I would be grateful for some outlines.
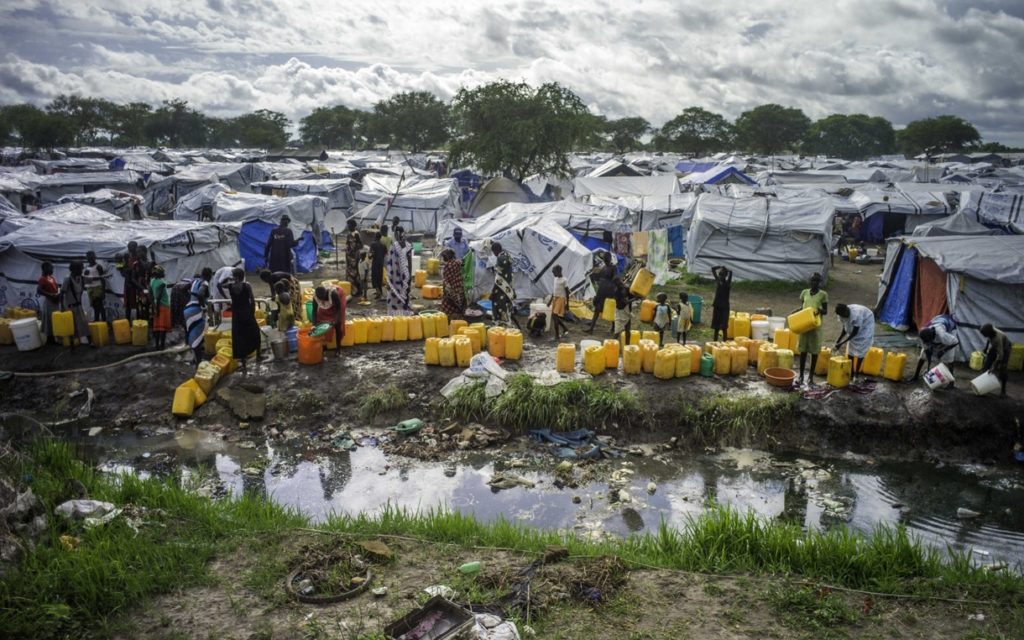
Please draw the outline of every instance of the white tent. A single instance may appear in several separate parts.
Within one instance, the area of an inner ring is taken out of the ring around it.
[[[57,203],[62,197],[70,195],[79,195],[100,189],[107,188],[134,194],[141,192],[142,176],[132,171],[73,173],[61,173],[34,177],[34,189],[38,196],[38,201],[42,204]]]
[[[948,236],[891,238],[887,247],[886,263],[880,283],[877,307],[881,322],[903,329],[913,321],[919,326],[929,320],[933,312],[949,311],[958,323],[960,345],[957,359],[967,360],[971,352],[982,350],[986,341],[979,330],[984,323],[991,323],[1004,331],[1013,342],[1024,342],[1024,260],[1024,236],[1016,235],[992,236]],[[945,278],[936,280],[921,264],[931,260]],[[928,312],[922,314],[920,307],[928,307]]]
[[[299,242],[295,250],[296,268],[303,272],[314,269],[317,262],[317,251],[321,244],[328,204],[325,198],[310,195],[282,198],[257,194],[223,191],[220,184],[189,194],[174,210],[175,220],[208,220],[220,222],[241,222],[243,226],[239,236],[240,252],[246,263],[247,268],[261,268],[265,264],[263,254],[270,231],[279,224],[283,215],[290,217],[290,224]]]
[[[631,214],[631,225],[634,231],[644,231],[666,228],[679,225],[687,228],[691,221],[698,194],[690,192],[658,196],[622,196],[618,197],[588,196],[589,203],[598,206],[624,206]]]
[[[347,177],[340,179],[323,179],[279,180],[265,181],[253,183],[250,187],[254,193],[284,197],[291,197],[303,195],[310,195],[322,197],[327,200],[329,209],[325,217],[324,226],[326,230],[334,229],[338,234],[343,231],[348,214],[354,201],[352,187],[353,181]]]
[[[103,189],[82,194],[70,195],[60,198],[59,203],[77,203],[89,205],[108,212],[124,220],[140,219],[144,218],[142,207],[143,198],[138,195],[107,189]]]
[[[354,194],[354,217],[359,225],[365,227],[390,223],[395,216],[407,232],[415,231],[435,234],[441,221],[455,216],[460,210],[460,193],[457,181],[453,179],[432,179],[415,176],[392,176],[369,174],[363,178],[363,188]]]
[[[271,177],[264,165],[253,163],[217,163],[193,164],[174,174],[159,180],[151,181],[144,194],[147,211],[153,213],[171,211],[179,200],[201,186],[217,183],[221,183],[236,191],[249,191],[249,185],[255,182],[266,180]]]
[[[204,267],[216,268],[238,262],[238,225],[160,221],[79,222],[73,220],[50,220],[29,225],[0,238],[0,308],[15,307],[37,309],[41,306],[35,292],[42,261],[53,262],[58,282],[67,276],[70,260],[83,260],[87,250],[95,251],[99,259],[113,265],[117,256],[125,251],[128,243],[134,241],[148,249],[152,258],[164,267],[169,282],[194,275]],[[110,282],[106,305],[110,313],[123,317],[123,280],[116,270]]]
[[[523,187],[511,179],[499,176],[486,181],[476,193],[467,212],[470,217],[477,217],[505,204],[512,203],[527,203],[531,201],[531,197]]]
[[[470,240],[491,238],[504,231],[525,222],[551,221],[564,229],[583,235],[601,235],[603,231],[630,231],[630,213],[625,207],[614,205],[597,206],[567,201],[546,203],[510,203],[497,208],[475,219],[450,219],[442,221],[437,230],[437,237],[442,239],[450,237],[452,229],[460,227],[465,237]]]
[[[978,190],[971,190],[962,194],[960,201],[959,212],[977,222],[987,226],[998,227],[1014,234],[1024,234],[1024,194],[1014,192],[1000,193]]]
[[[642,197],[667,196],[680,193],[680,189],[678,181],[673,174],[668,176],[624,176],[602,177],[582,177],[574,179],[574,193],[577,199],[582,200],[589,196],[618,197]]]
[[[523,220],[484,239],[474,239],[469,243],[476,257],[476,263],[473,294],[477,297],[490,292],[493,287],[493,273],[486,269],[487,259],[492,255],[489,251],[492,242],[498,242],[512,255],[514,264],[513,285],[518,299],[550,296],[553,290],[553,276],[550,269],[556,265],[561,265],[571,295],[589,298],[595,295],[589,274],[592,269],[592,253],[571,234],[552,220],[538,219]]]
[[[690,273],[710,276],[713,265],[724,265],[733,271],[736,280],[804,280],[814,273],[826,275],[830,265],[831,235],[834,210],[831,199],[824,195],[805,194],[784,198],[728,198],[712,194],[703,194],[698,199],[686,241],[686,255]]]

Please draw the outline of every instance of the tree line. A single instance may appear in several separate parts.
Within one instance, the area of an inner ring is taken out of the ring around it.
[[[182,100],[166,100],[156,107],[139,101],[125,104],[75,95],[61,95],[43,108],[25,104],[0,106],[0,143],[47,149],[91,145],[127,146],[280,148],[289,144],[343,149],[367,149],[383,146],[413,150],[446,149],[452,156],[452,167],[468,163],[487,173],[520,179],[537,172],[569,174],[568,153],[572,151],[664,151],[699,157],[719,151],[736,150],[765,155],[789,152],[855,160],[898,152],[910,155],[965,151],[1008,151],[1012,149],[995,142],[984,143],[973,124],[953,114],[915,120],[898,132],[886,118],[861,114],[832,114],[813,122],[798,108],[768,103],[743,112],[733,121],[699,106],[688,107],[657,129],[640,116],[611,119],[591,113],[576,93],[554,82],[535,87],[523,83],[501,80],[471,89],[462,88],[448,104],[428,92],[402,92],[378,103],[370,110],[358,110],[342,105],[318,107],[298,122],[299,140],[288,141],[291,123],[283,113],[263,109],[231,118],[206,116]]]

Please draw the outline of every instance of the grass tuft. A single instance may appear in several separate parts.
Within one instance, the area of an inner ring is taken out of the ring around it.
[[[369,422],[379,415],[388,413],[405,407],[408,401],[406,395],[396,386],[392,384],[384,388],[371,393],[361,401],[359,409],[359,417],[364,421]]]
[[[480,421],[485,420],[520,434],[539,428],[562,430],[608,426],[616,423],[623,427],[644,424],[648,414],[634,395],[607,387],[588,380],[573,380],[550,386],[537,385],[528,374],[515,374],[508,378],[506,391],[495,399],[485,399],[483,384],[470,385],[458,390],[444,405],[445,416],[454,419]]]
[[[742,446],[770,439],[771,432],[791,419],[799,398],[796,394],[773,393],[768,395],[729,395],[721,394],[702,398],[695,404],[685,396],[680,402],[679,423],[687,432],[688,438],[695,444],[703,446]]]

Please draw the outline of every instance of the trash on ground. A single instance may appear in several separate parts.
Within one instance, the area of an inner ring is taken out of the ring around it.
[[[966,508],[961,507],[957,509],[957,517],[961,519],[970,519],[979,517],[982,513]]]
[[[456,591],[450,587],[443,585],[431,585],[422,590],[427,594],[433,597],[439,596],[450,600],[456,596]]]
[[[445,637],[464,637],[463,634],[474,626],[475,619],[472,613],[440,596],[434,596],[421,607],[385,627],[384,636],[396,640],[434,640]]]
[[[524,477],[507,472],[499,471],[494,473],[487,483],[493,490],[500,490],[513,488],[517,486],[521,486],[527,488],[533,488],[536,484]]]

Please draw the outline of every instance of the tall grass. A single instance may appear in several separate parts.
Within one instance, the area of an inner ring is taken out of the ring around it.
[[[647,420],[648,415],[634,395],[597,384],[588,380],[573,380],[550,386],[537,385],[528,374],[515,374],[508,378],[506,392],[491,400],[485,398],[483,384],[470,385],[460,389],[443,404],[446,417],[463,420],[484,420],[518,433],[525,433],[531,429],[548,428],[559,430],[570,430],[586,427],[610,426],[617,423],[621,427],[640,425]]]
[[[384,388],[371,393],[363,398],[360,404],[359,415],[361,419],[368,422],[373,420],[377,416],[405,407],[407,403],[407,396],[396,386],[392,384]]]
[[[689,440],[694,444],[705,446],[742,446],[760,442],[768,438],[774,430],[786,424],[793,416],[799,397],[795,394],[772,393],[768,395],[732,395],[720,394],[702,398],[695,403],[690,398],[683,396],[680,403],[679,422]]]

